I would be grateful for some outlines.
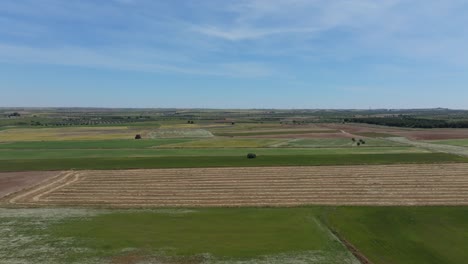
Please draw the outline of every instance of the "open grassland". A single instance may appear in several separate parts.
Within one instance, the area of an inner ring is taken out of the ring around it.
[[[48,141],[77,140],[95,140],[118,139],[131,139],[137,134],[145,133],[145,129],[122,127],[114,126],[112,127],[78,127],[56,128],[23,128],[9,129],[0,131],[0,142],[23,141],[39,141],[43,140]]]
[[[213,263],[232,264],[236,263],[249,264],[318,263],[355,264],[359,263],[327,228],[319,221],[321,210],[317,208],[260,209],[256,208],[204,209],[106,210],[58,209],[0,209],[0,263],[41,263],[178,263],[209,264]]]
[[[468,163],[461,164],[360,166],[277,167],[237,168],[218,168],[98,171],[64,172],[34,188],[8,197],[5,202],[10,204],[35,205],[136,207],[206,207],[237,206],[288,206],[311,205],[468,205]]]
[[[467,158],[449,154],[441,153],[398,153],[396,154],[327,154],[305,155],[273,155],[259,156],[255,159],[248,159],[244,156],[172,156],[150,157],[142,157],[134,158],[130,157],[110,158],[84,158],[12,159],[0,160],[0,171],[32,171],[55,170],[65,170],[74,169],[78,170],[97,169],[101,170],[114,169],[184,168],[221,167],[245,167],[268,166],[310,166],[333,165],[361,165],[384,164],[407,164],[418,163],[422,164],[443,163],[461,163],[468,162]]]
[[[468,206],[462,207],[350,207],[328,208],[328,224],[344,238],[351,243],[372,262],[376,264],[385,264],[389,263],[410,264],[417,263],[438,264],[442,263],[451,264],[465,263],[468,258]]]

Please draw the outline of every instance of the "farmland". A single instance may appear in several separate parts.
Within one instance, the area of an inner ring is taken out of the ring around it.
[[[468,247],[466,242],[468,237],[468,207],[463,207],[342,207],[329,209],[327,216],[330,226],[355,246],[374,263],[464,263],[467,257]]]
[[[136,263],[140,262],[161,263],[259,263],[268,264],[297,262],[302,263],[344,263],[355,264],[359,263],[345,247],[319,220],[321,213],[320,208],[280,208],[276,209],[240,208],[124,210],[47,208],[49,209],[0,209],[0,257],[3,263],[28,263],[33,258],[35,263]],[[8,237],[16,237],[15,241],[9,241]]]
[[[467,158],[443,153],[397,153],[391,154],[363,154],[305,155],[278,155],[260,156],[253,160],[249,160],[242,156],[185,156],[143,157],[105,158],[101,157],[97,158],[76,158],[72,159],[68,158],[64,159],[59,158],[53,159],[24,159],[0,160],[0,171],[17,171],[32,170],[36,171],[59,170],[66,170],[73,169],[78,170],[95,169],[104,170],[108,169],[167,168],[190,168],[213,167],[243,167],[248,166],[252,167],[265,166],[314,166],[339,165],[405,164],[458,163],[463,163],[467,162]]]
[[[333,205],[468,205],[468,179],[465,173],[468,168],[466,164],[442,165],[417,165],[357,166],[292,167],[288,168],[273,167],[261,168],[222,168],[138,170],[63,172],[33,189],[8,198],[9,204],[37,205],[60,205],[64,206],[85,205],[120,207],[177,207],[270,206]]]
[[[459,263],[468,257],[462,245],[467,245],[468,167],[467,129],[392,127],[360,123],[343,123],[346,118],[385,115],[378,111],[267,110],[87,109],[15,109],[18,115],[0,120],[0,263],[96,263],[366,263],[365,259],[373,263]],[[428,118],[427,112],[406,111],[417,119]],[[255,159],[247,159],[247,153],[257,154]],[[134,139],[137,134],[143,139]]]
[[[444,145],[447,145],[460,146],[464,147],[468,146],[468,139],[452,139],[450,140],[431,140],[426,142],[431,143]]]
[[[140,133],[143,131],[139,129],[130,129],[126,127],[93,127],[89,128],[85,127],[76,127],[72,128],[13,128],[0,131],[0,137],[2,142],[21,141],[39,141],[43,140],[50,141],[75,140],[89,140],[112,139],[129,139],[133,133]]]

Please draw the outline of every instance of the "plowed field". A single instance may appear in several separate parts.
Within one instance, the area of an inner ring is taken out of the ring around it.
[[[11,204],[40,205],[69,205],[123,207],[204,207],[231,206],[286,206],[309,205],[468,205],[468,164],[438,164],[432,165],[325,166],[303,167],[222,168],[172,169],[64,172],[34,188],[9,196],[5,201]]]

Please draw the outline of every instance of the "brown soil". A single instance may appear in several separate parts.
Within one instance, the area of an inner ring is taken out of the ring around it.
[[[53,176],[58,174],[58,172],[9,172],[7,173],[0,173],[0,198],[8,195],[11,193],[17,192],[23,189],[31,187]]]
[[[401,132],[397,133],[397,135],[417,140],[433,140],[456,139],[461,139],[468,138],[468,129],[432,129],[434,130],[413,131],[409,131]]]
[[[468,164],[342,166],[290,167],[234,168],[159,169],[151,170],[87,171],[63,173],[31,189],[9,197],[4,201],[12,204],[37,205],[70,205],[124,207],[205,207],[228,206],[287,206],[310,205],[468,205]]]
[[[378,133],[389,134],[402,137],[406,137],[410,139],[417,140],[432,140],[453,139],[457,139],[468,138],[468,129],[417,129],[403,128],[391,127],[379,126],[363,124],[324,124],[323,127],[331,129],[340,129],[352,134],[355,133],[366,133],[373,132]]]

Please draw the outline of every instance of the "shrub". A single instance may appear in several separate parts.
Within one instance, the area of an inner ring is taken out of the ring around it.
[[[248,159],[252,159],[256,158],[256,154],[254,153],[248,153],[247,156]]]

